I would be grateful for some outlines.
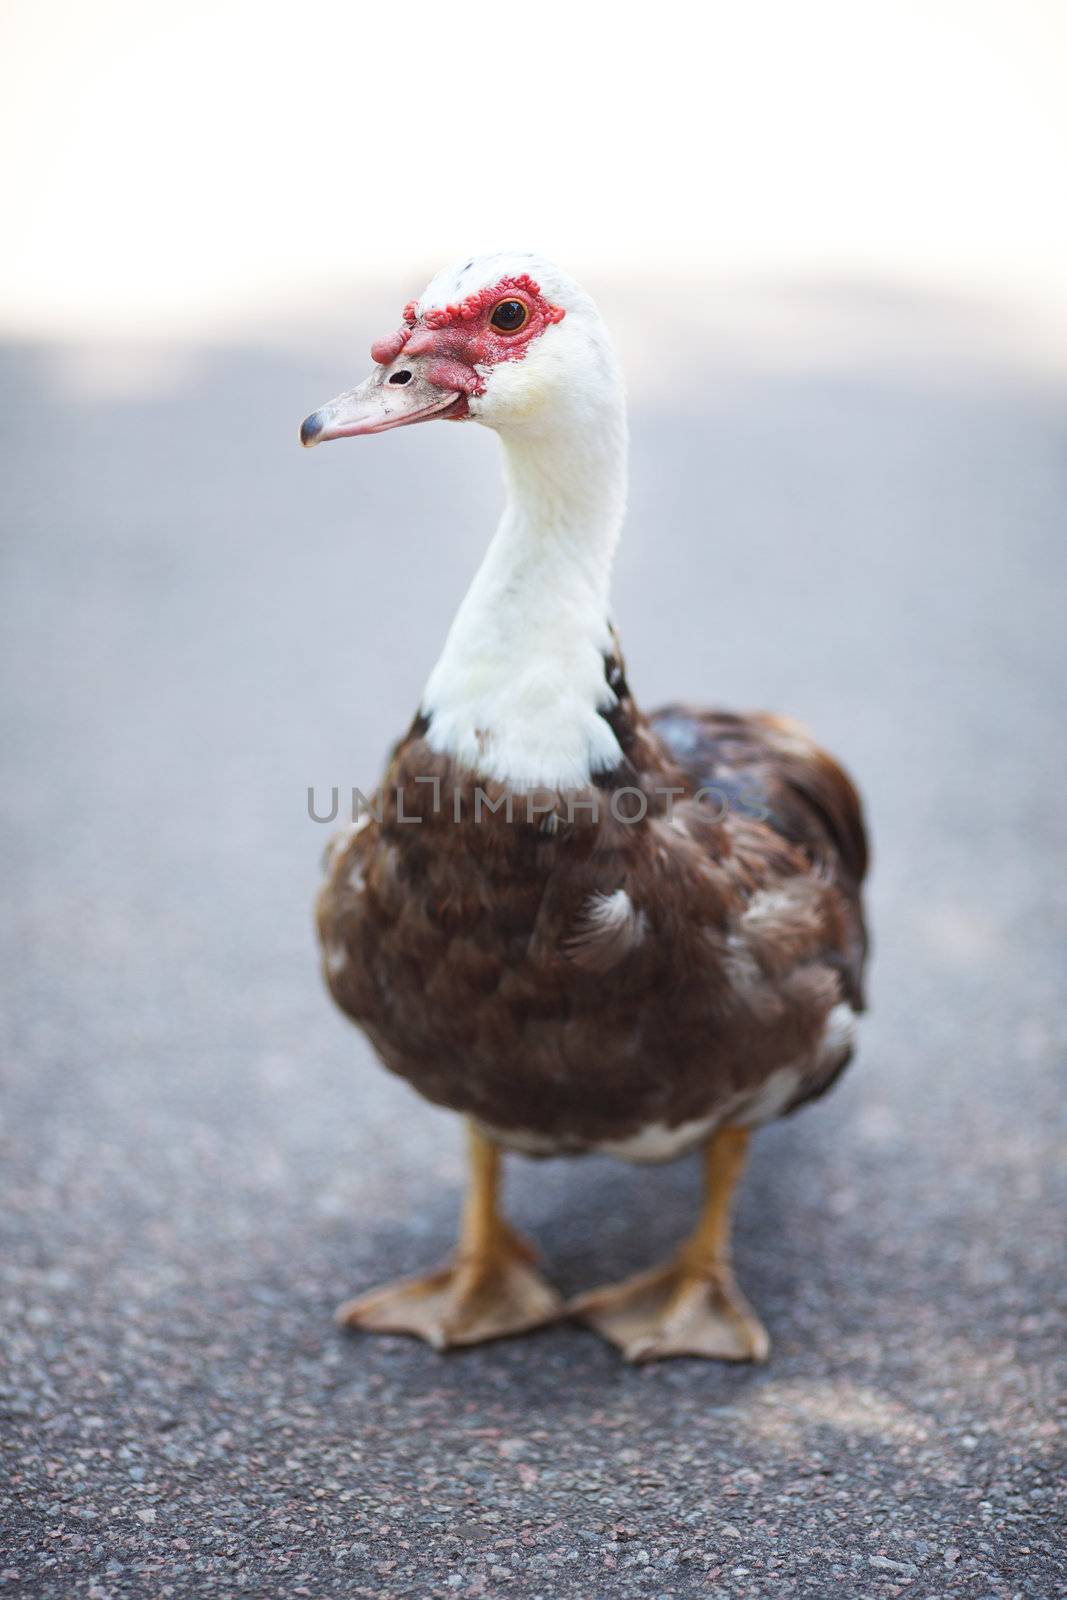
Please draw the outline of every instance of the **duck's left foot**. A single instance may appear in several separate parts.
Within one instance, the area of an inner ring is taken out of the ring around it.
[[[729,1266],[724,1263],[698,1273],[679,1260],[578,1297],[569,1306],[567,1311],[617,1345],[628,1362],[649,1362],[677,1355],[736,1361],[764,1361],[770,1348],[767,1333],[737,1285]]]
[[[715,1131],[705,1148],[706,1197],[697,1228],[671,1263],[583,1295],[570,1304],[567,1310],[618,1346],[628,1361],[647,1362],[674,1356],[690,1356],[736,1361],[764,1361],[770,1348],[767,1334],[736,1283],[729,1263],[730,1201],[744,1165],[749,1138],[747,1129],[727,1126]]]
[[[558,1319],[564,1311],[564,1300],[535,1267],[533,1249],[502,1222],[492,1248],[476,1255],[459,1255],[455,1261],[429,1274],[392,1283],[342,1305],[335,1316],[342,1326],[372,1331],[408,1333],[420,1337],[438,1350],[474,1344],[527,1331]]]

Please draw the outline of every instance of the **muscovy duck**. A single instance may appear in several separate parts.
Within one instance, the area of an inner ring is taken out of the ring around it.
[[[590,297],[561,270],[536,256],[510,253],[469,259],[440,273],[404,310],[401,328],[372,345],[372,376],[304,420],[304,445],[437,419],[480,421],[501,436],[506,507],[407,732],[395,747],[374,800],[332,846],[317,911],[327,983],[338,1004],[365,1032],[384,1063],[430,1100],[466,1117],[470,1186],[455,1257],[436,1271],[364,1294],[337,1313],[346,1326],[418,1334],[440,1349],[516,1333],[570,1314],[609,1338],[633,1361],[676,1355],[763,1360],[769,1339],[733,1278],[729,1214],[752,1130],[825,1092],[850,1060],[867,944],[860,895],[868,851],[860,803],[850,779],[798,724],[781,716],[700,710],[681,703],[645,716],[633,700],[609,610],[609,579],[627,494],[627,423],[623,384],[608,333]],[[706,1196],[698,1227],[669,1263],[564,1303],[498,1209],[501,1151],[537,1156],[598,1152],[633,1162],[666,1161],[702,1147]]]

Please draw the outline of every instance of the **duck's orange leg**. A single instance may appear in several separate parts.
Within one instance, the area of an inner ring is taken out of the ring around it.
[[[564,1309],[562,1298],[535,1268],[535,1251],[510,1228],[499,1214],[500,1150],[468,1123],[469,1185],[463,1210],[458,1248],[452,1261],[429,1274],[389,1284],[340,1306],[336,1319],[343,1326],[375,1331],[409,1333],[422,1338],[438,1349],[471,1344],[525,1331],[557,1319]]]
[[[750,1132],[737,1126],[717,1130],[705,1146],[705,1200],[698,1226],[671,1263],[579,1297],[570,1304],[568,1311],[616,1344],[629,1361],[642,1362],[683,1355],[740,1361],[764,1361],[770,1347],[767,1334],[735,1282],[730,1261],[731,1199],[746,1162]]]

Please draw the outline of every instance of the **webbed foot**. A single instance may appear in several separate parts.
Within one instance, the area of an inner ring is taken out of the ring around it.
[[[698,1274],[679,1260],[582,1295],[570,1303],[567,1311],[618,1346],[628,1362],[648,1362],[674,1356],[689,1356],[735,1361],[765,1361],[770,1346],[767,1333],[737,1285],[729,1266],[723,1263]]]
[[[422,1338],[438,1350],[474,1344],[530,1330],[558,1319],[565,1310],[562,1298],[536,1268],[533,1248],[501,1222],[490,1248],[478,1254],[459,1254],[454,1261],[431,1273],[392,1283],[343,1304],[335,1315],[342,1326],[380,1332],[407,1333]]]

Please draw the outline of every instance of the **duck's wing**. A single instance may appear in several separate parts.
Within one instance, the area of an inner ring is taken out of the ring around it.
[[[838,885],[849,907],[851,928],[843,971],[853,1005],[862,1006],[862,976],[867,947],[859,890],[867,871],[869,854],[862,804],[854,784],[837,762],[793,719],[760,712],[739,714],[672,704],[650,715],[649,723],[694,784],[711,792],[710,798],[762,823],[801,850],[819,875]]]

